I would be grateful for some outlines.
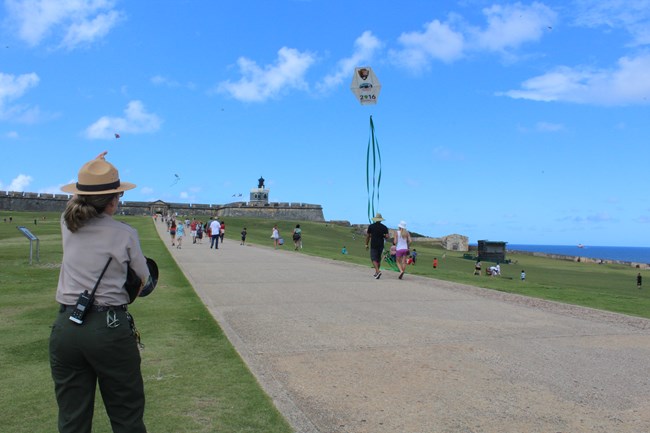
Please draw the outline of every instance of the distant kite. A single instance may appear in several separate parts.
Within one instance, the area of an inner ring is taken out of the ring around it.
[[[120,137],[121,136],[117,133],[114,134],[114,135],[116,139],[119,139]]]
[[[176,184],[180,181],[180,178],[178,174],[174,174],[175,178],[174,182],[170,185],[170,187],[175,185]]]

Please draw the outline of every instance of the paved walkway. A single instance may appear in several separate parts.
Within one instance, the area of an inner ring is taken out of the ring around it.
[[[515,296],[447,282],[406,275],[401,281],[390,271],[379,280],[372,279],[370,268],[306,256],[286,246],[281,249],[239,245],[239,241],[227,239],[219,250],[210,250],[206,243],[193,245],[191,240],[180,249],[169,250],[199,295],[278,408],[299,433],[429,433],[438,432],[461,433],[581,433],[647,433],[650,429],[650,321]],[[169,248],[169,238],[162,224],[156,226]]]

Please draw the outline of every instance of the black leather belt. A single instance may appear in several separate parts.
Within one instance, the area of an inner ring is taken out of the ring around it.
[[[127,311],[127,305],[112,306],[108,306],[92,305],[91,310],[92,311],[99,312],[103,312],[111,310],[120,310]],[[68,310],[72,311],[73,310],[75,306],[71,305],[68,305],[60,304],[60,312],[62,313]]]

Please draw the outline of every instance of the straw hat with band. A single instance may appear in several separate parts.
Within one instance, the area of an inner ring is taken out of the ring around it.
[[[66,185],[61,188],[62,191],[79,195],[100,195],[117,193],[132,189],[137,186],[132,183],[120,181],[118,171],[112,164],[105,160],[105,156],[108,152],[103,152],[94,159],[83,165],[79,171],[77,182]]]
[[[371,219],[373,220],[371,221],[380,222],[378,221],[383,221],[384,219],[380,213],[376,213],[375,217]]]

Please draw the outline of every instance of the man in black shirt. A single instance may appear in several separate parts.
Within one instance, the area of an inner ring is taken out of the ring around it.
[[[387,227],[380,222],[384,220],[380,213],[377,213],[373,219],[374,223],[368,226],[365,243],[366,249],[370,248],[370,257],[376,272],[373,276],[378,280],[381,276],[380,265],[384,248],[384,241],[389,238],[389,231]]]

